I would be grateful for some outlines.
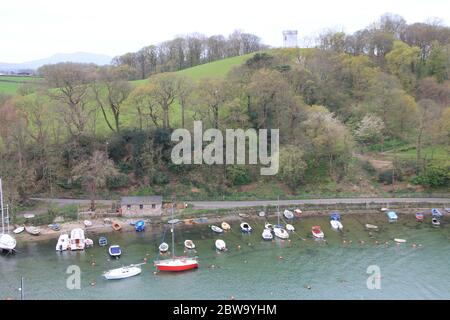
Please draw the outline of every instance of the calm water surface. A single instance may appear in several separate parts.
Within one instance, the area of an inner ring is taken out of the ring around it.
[[[95,241],[95,246],[83,252],[69,252],[59,253],[55,251],[56,240],[24,244],[17,235],[19,253],[13,256],[0,256],[0,299],[10,298],[19,299],[20,276],[25,278],[25,299],[229,299],[232,295],[237,299],[450,299],[450,226],[444,222],[439,228],[432,228],[429,215],[423,224],[416,223],[413,215],[400,215],[397,223],[388,223],[385,215],[343,215],[344,232],[332,231],[327,217],[306,217],[292,222],[296,229],[289,241],[264,242],[261,237],[264,221],[256,217],[245,219],[255,230],[249,235],[240,233],[238,222],[232,224],[232,230],[222,235],[214,235],[207,225],[177,227],[175,231],[177,254],[183,254],[183,240],[191,239],[196,243],[200,266],[198,270],[172,274],[162,273],[154,274],[153,260],[157,254],[157,248],[162,239],[163,230],[156,235],[149,233],[111,233],[106,235],[110,244],[119,244],[124,252],[119,260],[110,260],[107,251],[107,247],[98,247],[97,242],[100,234],[86,234]],[[141,263],[147,256],[149,263],[143,266],[141,275],[127,279],[114,281],[102,279],[102,273],[109,269],[133,263]],[[81,290],[66,289],[67,268],[70,264],[81,267]],[[381,290],[368,290],[366,283],[369,276],[366,271],[369,265],[378,265],[381,270]],[[321,225],[327,242],[312,239],[310,231],[312,225]],[[218,238],[225,240],[230,250],[225,253],[216,253],[213,242]],[[364,227],[365,222],[381,226],[380,231],[370,234]],[[402,238],[408,240],[406,244],[396,245],[392,238]],[[164,240],[170,244],[170,232]]]

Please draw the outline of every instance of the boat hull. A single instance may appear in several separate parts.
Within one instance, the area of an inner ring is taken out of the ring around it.
[[[198,263],[196,260],[192,259],[167,259],[169,260],[164,260],[155,262],[155,265],[159,271],[170,272],[177,272],[190,270],[198,268]]]

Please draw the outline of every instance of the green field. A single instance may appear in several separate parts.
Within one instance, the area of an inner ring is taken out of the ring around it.
[[[42,79],[42,78],[37,77],[23,76],[6,76],[0,75],[0,93],[9,94],[16,94],[18,89],[24,84],[31,83],[36,83],[43,80]]]

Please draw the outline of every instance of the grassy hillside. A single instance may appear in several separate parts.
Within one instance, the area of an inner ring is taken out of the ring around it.
[[[0,78],[0,95],[1,93],[8,94],[15,94],[20,86],[24,84],[40,81],[43,79],[37,77],[21,76],[5,76],[1,75]]]

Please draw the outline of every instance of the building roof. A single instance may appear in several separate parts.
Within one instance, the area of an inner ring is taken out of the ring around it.
[[[121,200],[121,204],[131,205],[136,204],[156,203],[162,203],[162,196],[133,196],[131,197],[122,197]]]

